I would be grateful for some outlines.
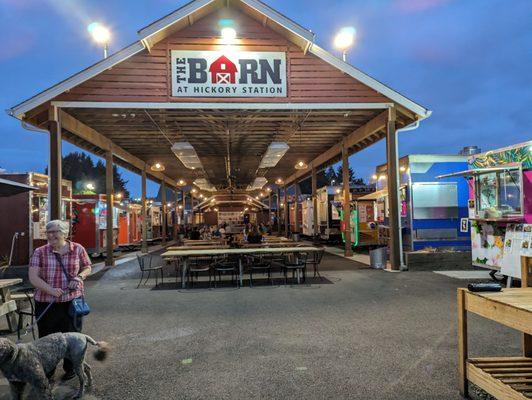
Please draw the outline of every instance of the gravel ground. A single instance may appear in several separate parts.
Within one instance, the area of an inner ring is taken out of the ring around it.
[[[85,332],[98,340],[107,340],[113,348],[111,357],[104,364],[93,360],[94,388],[85,398],[90,400],[103,399],[424,399],[460,399],[457,388],[456,316],[456,288],[468,283],[429,272],[390,273],[368,269],[361,265],[333,255],[325,255],[322,270],[325,281],[314,280],[308,285],[260,285],[256,287],[180,290],[167,276],[165,286],[155,290],[152,283],[137,290],[138,268],[134,261],[98,274],[88,282],[88,299],[93,310],[85,322]],[[518,354],[520,339],[517,333],[473,315],[470,319],[470,351],[472,355]],[[67,385],[56,388],[58,398],[65,398],[71,391]],[[0,382],[0,400],[8,399],[7,384]]]

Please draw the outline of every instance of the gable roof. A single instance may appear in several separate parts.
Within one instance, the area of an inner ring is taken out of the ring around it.
[[[164,35],[165,31],[184,23],[192,23],[195,16],[201,16],[206,13],[210,13],[210,8],[226,2],[223,0],[193,0],[175,11],[167,15],[138,31],[139,40],[114,54],[21,103],[5,111],[10,115],[20,119],[29,111],[82,83],[104,71],[142,51],[150,48],[160,35]],[[314,43],[315,35],[310,31],[258,0],[232,0],[231,5],[235,5],[245,10],[257,13],[261,15],[265,23],[271,20],[274,29],[279,30],[307,51],[378,92],[417,115],[422,119],[430,117],[431,111],[418,104],[321,48]]]

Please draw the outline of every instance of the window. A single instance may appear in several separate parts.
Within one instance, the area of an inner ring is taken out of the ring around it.
[[[476,183],[476,193],[477,215],[482,218],[497,218],[513,216],[518,216],[522,214],[522,209],[521,204],[522,200],[521,189],[521,171],[517,169],[512,170],[504,170],[484,173],[477,176]]]

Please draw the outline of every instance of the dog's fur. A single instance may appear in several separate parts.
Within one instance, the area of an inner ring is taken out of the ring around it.
[[[97,342],[85,334],[71,332],[73,333],[55,333],[39,339],[33,342],[18,345],[5,338],[0,338],[0,369],[9,382],[13,399],[21,400],[25,385],[30,384],[43,400],[52,400],[53,396],[50,382],[47,375],[53,372],[61,360],[67,358],[72,362],[74,370],[79,379],[80,387],[75,398],[83,397],[86,377],[88,388],[92,385],[91,367],[84,361],[88,343],[99,347],[94,355],[97,360],[102,361],[107,357],[108,349],[106,342]]]

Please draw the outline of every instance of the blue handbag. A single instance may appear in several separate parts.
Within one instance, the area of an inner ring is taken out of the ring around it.
[[[79,297],[72,300],[69,309],[69,315],[74,318],[82,317],[87,315],[91,312],[89,304],[86,301],[83,295]],[[62,261],[61,257],[58,253],[54,253],[56,258],[60,265],[69,283],[71,280]]]

